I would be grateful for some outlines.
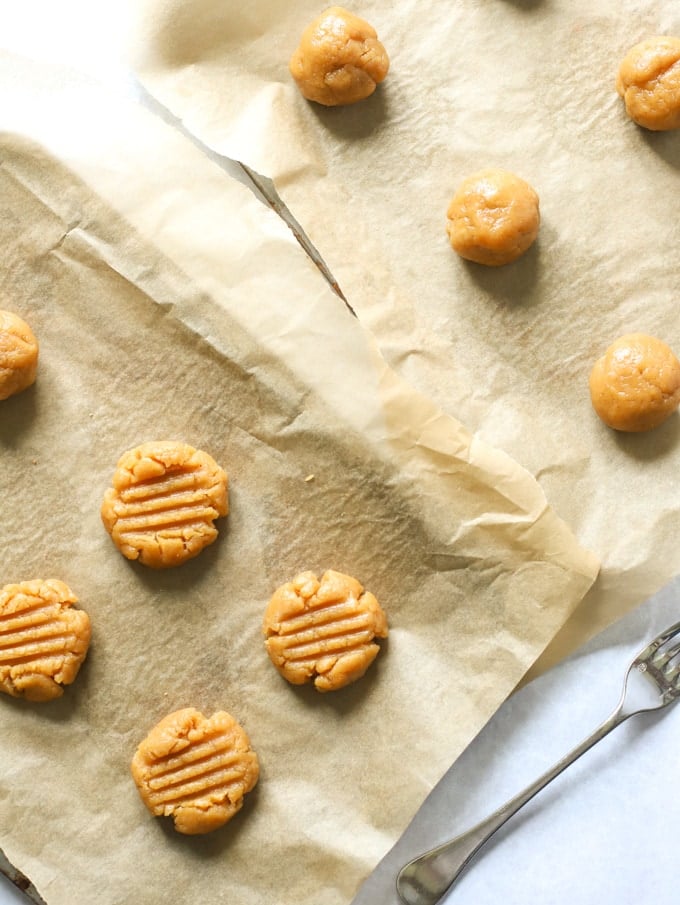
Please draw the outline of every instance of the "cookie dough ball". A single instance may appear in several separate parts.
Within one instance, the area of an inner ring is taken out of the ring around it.
[[[158,569],[176,566],[196,556],[216,539],[218,533],[213,523],[215,519],[228,514],[228,479],[226,474],[208,454],[184,443],[173,441],[156,441],[143,444],[124,453],[117,464],[111,487],[106,491],[101,509],[103,523],[121,553],[127,558]]]
[[[319,580],[313,572],[307,570],[276,590],[266,609],[263,625],[266,649],[275,667],[291,684],[302,684],[313,681],[316,689],[322,692],[337,690],[361,678],[381,649],[374,641],[375,637],[386,638],[388,634],[387,619],[376,598],[355,579],[347,575],[329,570]]]
[[[22,319],[12,312],[0,310],[0,401],[25,389],[34,383],[37,370],[39,350],[38,343],[29,326]]]
[[[371,25],[341,7],[334,6],[326,10],[303,32],[299,46],[292,56],[289,66],[291,73],[304,97],[326,106],[334,106],[351,104],[370,96],[386,76],[389,68],[389,57]]]
[[[244,730],[230,714],[220,710],[208,718],[192,707],[170,713],[154,727],[140,744],[131,763],[131,772],[143,802],[153,815],[171,817],[178,832],[189,835],[207,833],[225,824],[241,809],[245,795],[255,787],[259,774],[258,759]]]
[[[632,120],[648,130],[661,131],[680,128],[680,38],[669,36],[655,36],[635,45],[624,58],[620,66],[616,83],[617,92],[624,99],[626,111]]]
[[[90,619],[85,612],[74,608],[77,598],[66,584],[56,579],[43,580],[38,579],[6,586],[0,590],[0,690],[12,696],[40,702],[51,700],[62,696],[64,686],[73,682],[87,653],[91,635]]]
[[[680,405],[680,363],[668,346],[660,340],[642,333],[623,335],[613,343],[595,364],[590,375],[590,394],[594,409],[605,424],[619,431],[640,432],[652,429],[664,422]]]
[[[447,231],[452,248],[462,257],[473,262],[490,266],[501,266],[514,261],[527,251],[537,236],[540,222],[539,203],[538,195],[528,183],[512,173],[501,169],[487,168],[473,174],[463,181],[453,197],[447,212]]]

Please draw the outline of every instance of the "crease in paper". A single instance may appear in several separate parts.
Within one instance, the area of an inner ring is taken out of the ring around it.
[[[429,4],[364,0],[360,12],[376,29],[392,60],[389,75],[368,100],[350,107],[329,109],[303,101],[286,67],[302,30],[320,12],[313,0],[257,0],[246,9],[212,0],[146,0],[137,12],[130,53],[142,82],[204,143],[268,176],[319,252],[363,324],[370,329],[390,366],[440,406],[536,475],[550,503],[602,560],[604,574],[538,667],[543,670],[648,597],[680,571],[680,553],[673,542],[680,519],[680,487],[674,477],[680,464],[679,418],[646,435],[618,436],[600,424],[590,405],[587,376],[594,362],[617,336],[634,331],[650,332],[680,351],[680,329],[676,315],[678,275],[680,148],[675,133],[646,133],[627,119],[614,85],[619,61],[632,45],[650,34],[680,34],[680,11],[662,0],[577,0],[568,4],[472,0]],[[480,166],[500,166],[518,173],[535,187],[541,200],[542,225],[537,243],[513,266],[491,269],[465,263],[452,254],[445,236],[445,210],[459,182]],[[656,518],[662,493],[668,518]],[[644,544],[639,543],[638,524],[648,531]],[[213,22],[209,38],[199,23]]]
[[[576,540],[526,471],[476,438],[388,368],[373,339],[339,301],[279,218],[179,134],[143,110],[43,66],[1,55],[0,80],[7,86],[0,151],[0,190],[6,215],[0,222],[5,294],[32,325],[41,344],[41,370],[34,388],[3,403],[0,430],[3,475],[0,527],[4,582],[39,576],[58,576],[72,588],[92,619],[93,645],[76,683],[49,710],[3,698],[0,769],[0,845],[51,905],[227,898],[231,905],[342,905],[396,839],[430,789],[498,707],[566,620],[596,578],[598,563]],[[113,547],[98,518],[101,501],[120,453],[142,441],[177,437],[208,451],[230,474],[230,512],[214,544],[180,570],[159,574],[127,562]],[[261,761],[261,782],[225,831],[200,839],[183,838],[146,813],[129,775],[129,761],[141,737],[167,711],[185,706],[228,710],[245,726]],[[354,573],[376,595],[389,614],[392,635],[364,680],[332,698],[289,686],[269,665],[260,635],[262,612],[273,589],[304,567]],[[494,525],[477,524],[484,512],[496,513]],[[452,554],[462,568],[438,568]]]

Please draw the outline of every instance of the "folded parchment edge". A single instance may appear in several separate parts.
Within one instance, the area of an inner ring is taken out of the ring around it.
[[[31,885],[29,880],[29,887],[25,887],[25,885],[27,880],[28,879],[24,877],[24,875],[17,871],[16,873],[18,877],[18,882],[14,880],[12,880],[18,887],[19,888],[25,891],[30,888],[33,886]],[[249,179],[254,182],[255,186],[259,185],[258,184],[257,179],[257,174],[254,174],[254,176],[251,176],[247,168],[245,168],[243,164],[239,164],[244,170]],[[33,901],[35,901],[40,905],[44,905],[43,901],[39,896],[36,889],[35,894],[35,895],[39,897],[37,899],[33,899]],[[301,244],[300,239],[297,235],[296,236],[294,230],[293,233],[298,243],[302,245],[302,242]],[[280,212],[276,211],[279,215],[284,221],[285,223],[285,218],[281,216]],[[14,871],[15,870],[10,864],[9,866],[12,871]],[[594,580],[595,576],[593,575],[594,576],[589,576]],[[290,224],[286,224],[290,229]],[[233,174],[226,174],[228,175],[232,175],[232,179],[233,178]],[[314,263],[318,265],[319,264],[315,261]],[[336,289],[336,294],[338,294],[337,290]],[[221,155],[217,155],[218,157]],[[68,230],[67,228],[67,232],[68,234]],[[302,247],[304,248],[304,244]],[[305,251],[307,251],[306,248]],[[328,279],[328,277],[325,278]],[[350,307],[349,304],[348,307]],[[6,863],[9,864],[9,862]],[[5,873],[5,871],[2,872]],[[11,876],[10,879],[12,879]],[[274,205],[269,205],[272,206]],[[377,352],[377,347],[376,350]]]
[[[11,883],[36,905],[46,905],[45,901],[29,878],[9,861],[0,847],[0,874],[4,875]]]
[[[230,164],[243,172],[243,181],[253,192],[260,202],[273,211],[287,226],[300,246],[318,269],[335,294],[339,297],[353,315],[357,316],[355,311],[323,257],[291,210],[281,197],[272,178],[258,172],[242,161],[222,154],[213,147],[204,142],[193,132],[156,97],[145,86],[137,77],[133,77],[133,85],[136,98],[142,106],[176,130],[189,141],[203,154],[219,166],[232,178],[236,178]]]

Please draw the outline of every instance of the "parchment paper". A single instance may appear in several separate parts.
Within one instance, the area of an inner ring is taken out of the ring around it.
[[[75,685],[52,706],[32,705],[3,696],[0,741],[0,846],[50,905],[218,901],[238,905],[331,905],[349,902],[358,885],[397,837],[431,787],[506,697],[591,585],[598,565],[547,505],[539,485],[509,457],[480,441],[388,369],[372,338],[334,295],[281,220],[162,121],[61,70],[0,56],[4,106],[0,158],[2,301],[31,322],[42,347],[39,378],[34,388],[5,402],[0,413],[2,582],[56,576],[70,584],[94,623],[92,649]],[[179,437],[211,453],[231,474],[231,511],[217,543],[180,569],[157,573],[123,560],[100,525],[99,504],[122,450],[157,437]],[[183,838],[143,808],[128,772],[135,745],[165,712],[188,705],[230,711],[245,726],[261,760],[261,781],[234,822],[207,838]],[[388,613],[391,635],[365,680],[331,697],[289,686],[270,666],[259,635],[262,612],[273,589],[302,568],[348,570],[374,592]]]
[[[206,143],[269,177],[307,232],[362,321],[373,332],[390,365],[482,437],[505,449],[537,477],[552,505],[603,558],[603,575],[540,666],[544,668],[645,598],[680,570],[680,552],[676,540],[680,517],[678,417],[648,436],[620,436],[603,427],[590,408],[587,379],[594,360],[622,333],[640,331],[659,336],[680,354],[680,324],[677,317],[680,138],[674,133],[652,135],[629,122],[613,86],[619,62],[630,46],[650,34],[680,33],[680,8],[660,0],[464,0],[431,2],[368,0],[350,7],[373,24],[391,56],[391,73],[370,99],[353,107],[328,109],[304,101],[286,70],[302,30],[324,7],[315,0],[256,0],[247,4],[218,0],[147,0],[141,6],[134,57],[144,84]],[[497,270],[464,263],[450,250],[445,233],[445,211],[455,188],[466,175],[486,165],[508,168],[532,183],[541,198],[542,224],[538,243],[517,264]]]

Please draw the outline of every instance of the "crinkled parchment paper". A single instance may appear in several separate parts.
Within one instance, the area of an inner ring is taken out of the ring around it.
[[[2,583],[53,576],[69,583],[93,621],[92,650],[75,684],[50,706],[0,699],[0,847],[33,881],[49,905],[223,901],[233,905],[326,905],[349,902],[361,880],[393,843],[431,787],[502,702],[590,587],[598,567],[547,504],[539,485],[509,457],[474,437],[389,369],[370,335],[338,300],[280,219],[176,132],[152,115],[64,72],[0,56],[4,103],[0,156],[2,303],[26,317],[42,345],[36,386],[4,402],[0,411]],[[122,451],[152,438],[180,438],[210,452],[231,474],[231,511],[215,544],[181,568],[158,574],[118,555],[100,522],[98,506]],[[261,760],[261,781],[231,825],[205,838],[184,838],[144,809],[129,774],[129,761],[139,740],[164,713],[182,706],[228,710],[245,726]],[[389,615],[391,635],[364,681],[328,697],[286,684],[267,660],[259,627],[271,591],[302,568],[348,570],[376,594]]]
[[[391,56],[391,73],[370,99],[352,107],[328,109],[306,102],[293,84],[286,65],[303,29],[324,7],[316,0],[145,0],[134,53],[143,82],[205,142],[270,178],[307,232],[365,326],[371,328],[387,361],[413,384],[487,440],[506,450],[536,476],[554,507],[603,560],[603,575],[542,663],[549,664],[656,590],[680,569],[679,418],[647,436],[620,436],[606,429],[591,411],[587,382],[592,363],[618,335],[638,330],[660,336],[680,354],[680,322],[677,317],[680,167],[680,134],[646,134],[627,119],[614,85],[618,63],[630,46],[652,33],[680,34],[680,7],[660,0],[437,0],[430,2],[366,0],[349,6],[373,24]],[[445,211],[454,190],[465,176],[485,165],[510,168],[534,185],[541,199],[542,225],[538,244],[517,264],[496,270],[465,263],[451,251],[445,233]]]

